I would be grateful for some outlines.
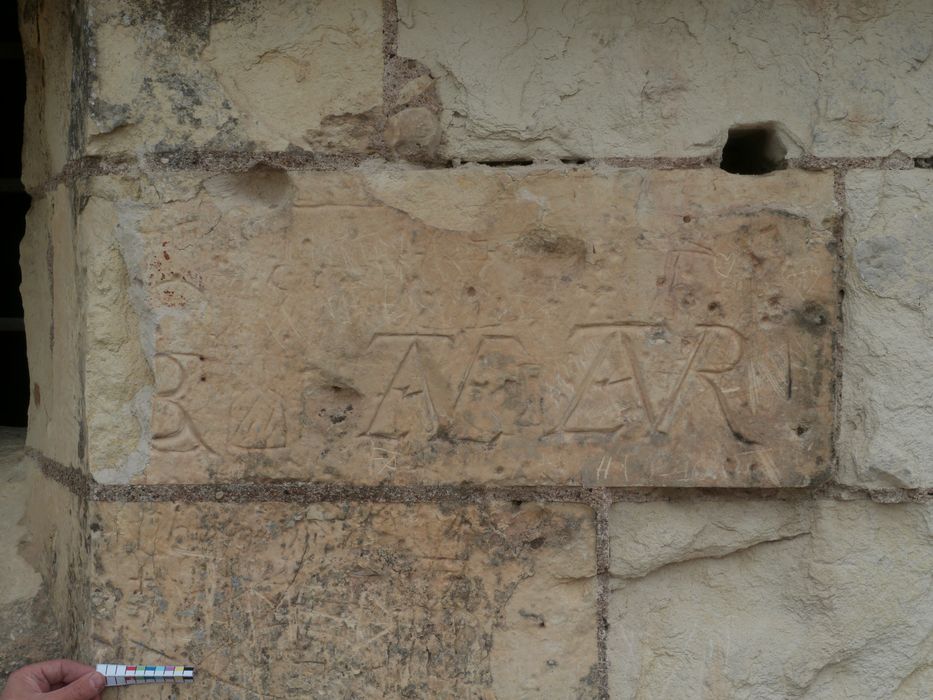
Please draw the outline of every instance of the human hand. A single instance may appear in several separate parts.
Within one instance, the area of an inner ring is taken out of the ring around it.
[[[5,688],[0,696],[0,700],[99,700],[106,681],[103,675],[96,672],[94,668],[73,661],[61,659],[33,664],[21,668],[9,675]]]

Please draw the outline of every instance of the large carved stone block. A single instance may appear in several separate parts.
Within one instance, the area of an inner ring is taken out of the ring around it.
[[[150,376],[135,363],[120,375],[119,394],[106,390],[131,343],[88,362],[89,422],[115,414],[115,407],[94,397],[110,394],[128,415],[129,376],[140,382],[132,401],[149,437],[138,446],[130,435],[117,447],[109,431],[97,430],[90,438],[91,460],[101,481],[190,481],[281,478],[362,482],[644,485],[801,486],[824,474],[829,464],[831,413],[831,341],[835,320],[832,176],[791,171],[755,180],[710,171],[666,172],[470,168],[442,172],[389,170],[343,174],[259,172],[195,179],[159,178],[138,192],[132,183],[103,179],[94,186],[83,220],[93,262],[119,251],[127,265],[137,322],[115,313],[122,328],[138,325]],[[109,302],[92,323],[104,326]],[[115,284],[96,285],[109,295]]]
[[[933,436],[929,428],[933,402],[933,376],[930,369],[933,364],[933,284],[933,245],[929,236],[933,225],[933,206],[928,195],[933,189],[933,172],[920,170],[901,172],[852,171],[846,178],[847,198],[845,332],[839,447],[841,481],[864,487],[933,488],[933,468],[930,461]]]
[[[611,698],[719,699],[804,698],[887,700],[918,700],[933,696],[933,646],[929,632],[933,624],[931,504],[883,505],[866,501],[757,502],[717,500],[615,504],[609,517],[612,548],[608,654]]]
[[[933,108],[930,55],[933,50],[933,13],[927,0],[876,0],[872,2],[811,3],[728,0],[715,3],[589,0],[569,4],[490,0],[468,4],[451,0],[399,0],[399,54],[429,66],[443,104],[444,152],[451,158],[503,160],[522,157],[709,156],[722,147],[729,127],[738,123],[777,122],[789,152],[833,156],[887,155],[898,150],[911,155],[929,155],[933,146],[928,116]]]
[[[95,566],[89,655],[97,660],[133,658],[141,663],[183,661],[197,665],[199,676],[192,697],[229,698],[269,697],[594,698],[596,651],[595,552],[592,512],[584,506],[501,505],[471,506],[341,504],[315,505],[130,504],[98,504],[91,526]],[[132,688],[125,697],[166,697],[155,690]]]

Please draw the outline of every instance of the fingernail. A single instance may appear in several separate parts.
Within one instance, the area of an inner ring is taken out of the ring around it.
[[[96,691],[100,691],[105,687],[106,681],[105,677],[101,674],[96,672],[90,675],[90,682],[93,687]]]

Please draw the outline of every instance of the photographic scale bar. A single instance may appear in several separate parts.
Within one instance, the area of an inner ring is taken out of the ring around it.
[[[195,671],[194,667],[188,666],[158,666],[99,664],[96,667],[97,672],[105,676],[107,687],[154,683],[178,683],[193,682]]]

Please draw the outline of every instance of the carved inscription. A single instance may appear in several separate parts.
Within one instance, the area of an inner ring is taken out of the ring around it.
[[[837,298],[832,223],[836,214],[832,177],[787,171],[756,182],[716,172],[541,170],[382,171],[292,174],[289,209],[265,211],[246,198],[233,209],[208,187],[199,200],[178,204],[174,217],[207,233],[195,237],[152,223],[152,250],[161,274],[146,283],[159,307],[157,346],[201,350],[212,359],[206,363],[193,353],[163,352],[157,358],[151,427],[152,456],[146,477],[196,481],[245,478],[300,479],[358,483],[591,484],[627,486],[804,486],[826,471],[832,451],[833,345]],[[201,216],[226,211],[219,223]]]
[[[595,346],[595,351],[581,373],[555,425],[545,430],[541,400],[541,376],[548,371],[530,356],[520,338],[510,335],[483,335],[476,342],[452,400],[446,406],[439,401],[442,387],[452,383],[443,374],[437,354],[450,351],[455,342],[452,336],[416,334],[380,335],[372,342],[396,347],[401,356],[384,389],[363,434],[375,437],[401,439],[416,433],[432,436],[443,426],[455,438],[486,443],[520,431],[544,436],[562,433],[607,433],[623,439],[626,434],[669,433],[676,420],[685,396],[704,389],[715,399],[711,408],[740,442],[753,443],[741,433],[719,378],[737,367],[743,357],[745,339],[739,331],[726,325],[696,324],[689,335],[663,341],[678,346],[678,357],[650,357],[662,338],[670,335],[663,325],[631,322],[578,327],[570,333],[571,347]]]
[[[633,423],[644,422],[653,432],[668,433],[675,419],[679,402],[684,393],[695,390],[697,381],[702,381],[712,389],[725,422],[735,436],[739,436],[716,376],[734,369],[742,358],[744,338],[734,329],[723,325],[697,324],[691,337],[680,339],[687,352],[679,361],[670,363],[663,361],[659,374],[674,382],[670,388],[661,385],[661,402],[654,399],[658,385],[657,378],[646,370],[645,346],[652,346],[645,339],[664,332],[664,326],[641,323],[627,323],[583,327],[574,330],[572,336],[579,339],[594,335],[599,339],[598,350],[576,387],[574,395],[553,432],[609,432],[620,434]],[[597,416],[595,422],[586,415]]]
[[[168,452],[186,452],[202,449],[212,453],[215,452],[202,438],[189,411],[184,405],[190,382],[197,381],[203,357],[193,353],[158,353],[155,357],[156,394],[153,405],[152,424],[152,445],[155,449]]]
[[[427,347],[452,343],[451,336],[426,334],[380,334],[373,338],[371,345],[393,345],[403,349],[401,358],[390,377],[364,433],[375,437],[404,438],[413,430],[429,435],[435,434],[439,426],[438,413],[431,387],[432,362]]]
[[[455,437],[489,444],[504,434],[514,434],[519,429],[540,425],[542,418],[539,404],[536,399],[540,367],[529,355],[521,341],[516,336],[500,335],[484,335],[479,340],[457,389],[457,393],[451,410]]]

